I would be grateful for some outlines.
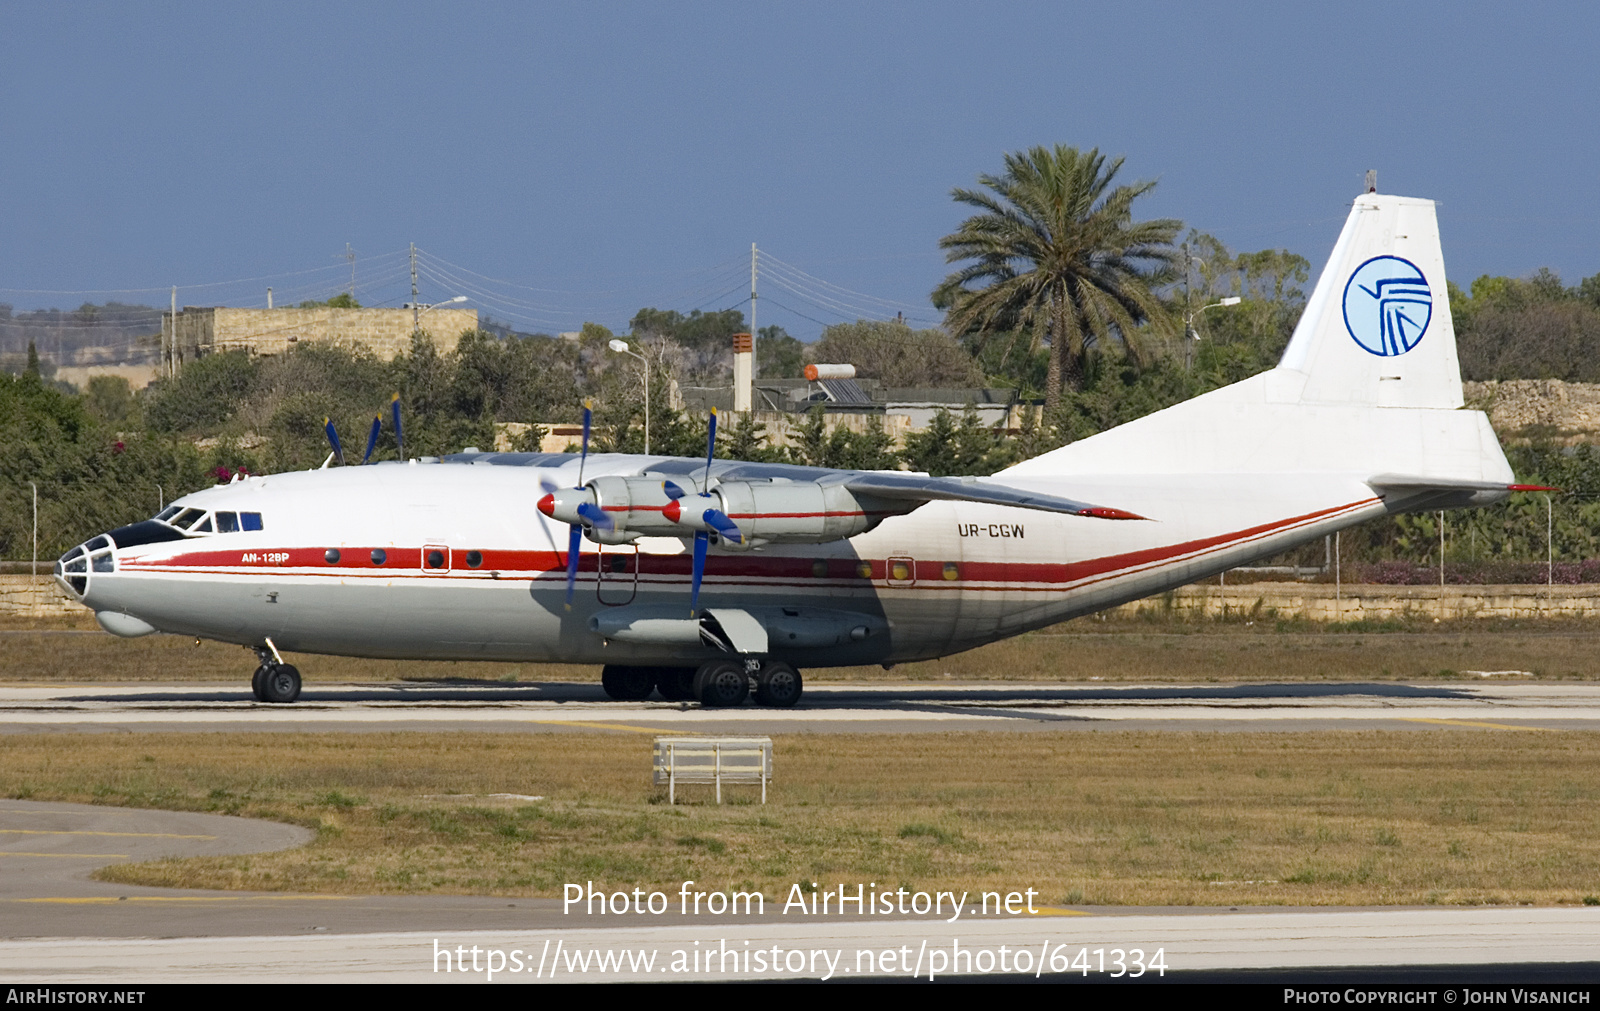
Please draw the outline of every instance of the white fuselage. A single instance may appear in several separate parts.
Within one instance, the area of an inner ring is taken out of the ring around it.
[[[444,462],[334,469],[252,478],[192,494],[174,504],[205,510],[260,513],[261,530],[204,534],[117,550],[112,571],[91,571],[82,600],[96,611],[133,616],[157,630],[256,646],[269,637],[284,650],[372,657],[633,663],[692,663],[715,654],[709,646],[652,646],[608,641],[590,629],[590,617],[619,607],[689,617],[690,556],[683,541],[664,537],[616,547],[584,541],[572,609],[565,608],[567,527],[536,511],[541,477],[562,485],[574,483],[578,461],[556,469]],[[769,653],[806,667],[899,662],[945,655],[1171,588],[1383,513],[1385,504],[1354,474],[1299,474],[1293,482],[1265,474],[1072,477],[1070,493],[1137,512],[1147,520],[1115,521],[972,503],[931,502],[846,541],[711,552],[699,606],[815,608],[875,616],[888,633],[842,644],[790,648],[775,635]],[[585,476],[639,471],[646,457],[591,456]],[[1048,492],[1066,480],[1017,479],[1012,485]]]

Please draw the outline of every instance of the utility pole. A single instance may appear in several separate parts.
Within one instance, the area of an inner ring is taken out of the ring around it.
[[[176,375],[176,345],[177,337],[176,332],[177,300],[176,295],[177,289],[174,285],[171,290],[171,340],[168,347],[167,364],[169,377]]]
[[[759,331],[757,325],[757,298],[758,256],[756,244],[752,241],[751,254],[751,297],[750,330],[752,342],[759,338]]]
[[[269,310],[273,309],[273,289],[270,285],[267,289],[267,307]]]
[[[32,575],[37,576],[38,555],[37,542],[37,531],[38,527],[37,516],[37,483],[29,482],[32,489],[32,503],[33,519],[32,542],[33,546],[32,553]]]
[[[1185,313],[1188,320],[1191,307],[1190,278],[1191,271],[1189,245],[1185,241],[1182,245],[1185,270],[1184,282],[1185,296]],[[1193,357],[1193,352],[1190,326],[1186,324],[1183,335],[1185,363],[1186,371],[1192,371]]]
[[[350,265],[351,273],[351,277],[349,289],[349,295],[353,301],[355,297],[356,281],[355,265],[356,257],[351,245],[347,241],[347,245],[345,257]]]
[[[410,244],[411,304],[412,302],[414,331],[420,328],[420,310],[418,306],[418,299],[419,295],[417,266],[415,242]]]

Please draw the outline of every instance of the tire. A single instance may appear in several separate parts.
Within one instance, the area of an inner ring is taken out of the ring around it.
[[[696,673],[694,684],[696,696],[704,707],[733,707],[744,703],[749,691],[749,678],[742,663],[736,661],[716,660],[702,665]]]
[[[790,664],[780,661],[765,662],[757,675],[754,696],[757,703],[762,705],[783,708],[791,707],[797,703],[803,694],[803,680],[799,671]]]
[[[609,698],[618,701],[636,701],[648,698],[654,686],[654,679],[649,669],[630,666],[606,665],[602,671],[602,685]]]
[[[269,669],[269,665],[263,664],[256,669],[252,677],[251,687],[253,695],[256,701],[261,702],[267,701],[264,695],[263,683]]]
[[[265,702],[286,704],[296,702],[301,690],[301,677],[297,668],[289,664],[272,665],[262,679],[262,697]]]
[[[671,701],[688,701],[696,698],[694,683],[696,668],[663,667],[654,669],[656,687],[663,699]]]

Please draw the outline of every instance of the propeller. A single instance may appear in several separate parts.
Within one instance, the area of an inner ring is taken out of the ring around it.
[[[375,448],[380,433],[381,425],[381,414],[375,416],[371,426],[368,439],[365,453],[361,464],[366,465],[369,461]]]
[[[324,417],[324,430],[333,452],[334,457],[340,465],[344,466],[346,462],[335,426],[329,417]]]
[[[594,493],[584,487],[583,477],[592,425],[592,402],[586,400],[583,413],[583,432],[578,483],[574,489],[564,489],[542,476],[540,482],[545,494],[537,503],[538,510],[548,516],[555,517],[558,510],[564,514],[561,518],[576,516],[578,522],[571,522],[567,558],[566,609],[570,610],[574,595],[583,531],[586,525],[596,529],[609,531],[615,528],[615,523],[594,500]]]
[[[399,458],[403,463],[406,459],[403,445],[403,438],[401,420],[400,395],[396,391],[391,398],[391,408],[397,444],[397,449]]]
[[[705,500],[706,507],[702,509],[697,502],[687,520],[697,527],[694,538],[691,590],[691,619],[697,612],[698,598],[704,575],[710,530],[715,530],[719,536],[737,543],[742,543],[742,534],[736,524],[723,512],[709,505],[713,498],[709,492],[711,467],[714,457],[715,439],[718,414],[714,407],[709,416],[706,472],[704,484],[708,491],[695,497]],[[673,501],[662,511],[673,522],[684,522],[682,502],[687,497],[679,486],[669,481],[663,483],[663,489]]]

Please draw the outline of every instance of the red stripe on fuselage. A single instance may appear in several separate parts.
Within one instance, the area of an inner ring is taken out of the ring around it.
[[[126,560],[118,567],[130,571],[240,574],[240,570],[297,569],[296,575],[328,575],[381,578],[422,574],[457,578],[520,574],[514,578],[537,578],[536,574],[565,575],[565,553],[553,550],[482,549],[480,566],[468,568],[465,549],[451,549],[451,569],[422,569],[422,549],[384,546],[385,564],[373,565],[369,559],[374,548],[340,548],[339,562],[327,563],[323,548],[292,548],[247,552],[237,550],[196,552],[161,561]],[[944,560],[915,560],[914,580],[934,584],[926,588],[954,589],[973,582],[1049,585],[1098,582],[1132,571],[1144,571],[1187,555],[1201,556],[1222,548],[1262,538],[1380,501],[1374,497],[1224,534],[1159,547],[1073,562],[959,561],[959,580],[943,580]],[[828,558],[733,554],[708,557],[705,576],[726,579],[796,580],[795,586],[816,586],[810,580],[835,579],[882,581],[888,576],[885,559]],[[580,554],[579,572],[596,573],[602,559],[625,558],[633,563],[613,576],[637,575],[688,578],[693,560],[687,555],[659,555],[630,552],[624,550]],[[870,566],[871,576],[860,576],[856,569],[863,564]],[[246,555],[282,560],[243,562]],[[824,563],[824,572],[816,573],[816,562]]]

